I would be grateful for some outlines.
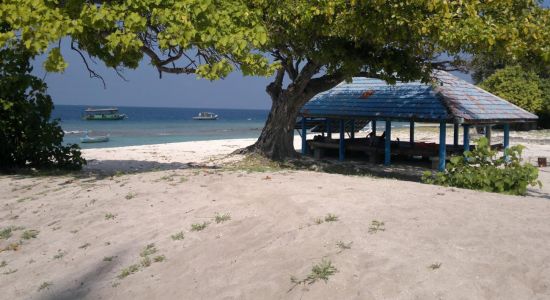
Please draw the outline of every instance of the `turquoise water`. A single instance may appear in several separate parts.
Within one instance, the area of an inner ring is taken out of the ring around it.
[[[116,121],[85,121],[80,118],[87,106],[56,105],[52,117],[60,119],[62,128],[66,132],[64,142],[69,143],[77,143],[83,148],[102,148],[191,141],[242,138],[258,138],[268,114],[267,110],[204,109],[184,108],[155,108],[133,107],[119,107],[119,112],[127,115],[128,119]],[[89,144],[79,143],[85,129],[91,131],[89,136],[110,134],[110,141],[105,143]],[[196,121],[191,118],[202,111],[210,111],[219,115],[219,119],[215,121]]]

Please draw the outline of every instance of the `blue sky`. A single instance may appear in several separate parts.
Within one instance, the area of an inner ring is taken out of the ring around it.
[[[62,74],[51,73],[45,74],[42,65],[43,57],[39,57],[35,62],[35,74],[46,79],[50,92],[55,104],[64,104],[108,106],[183,107],[206,108],[263,109],[269,109],[271,103],[265,91],[265,86],[270,82],[270,78],[250,77],[244,77],[238,73],[233,73],[227,79],[211,82],[204,79],[198,79],[193,75],[177,75],[165,74],[160,79],[157,71],[145,61],[137,70],[126,70],[124,74],[128,81],[124,81],[111,70],[104,67],[101,61],[92,67],[103,76],[107,84],[106,89],[99,80],[90,78],[78,54],[70,49],[65,41],[62,51],[69,65],[66,71]],[[550,0],[544,0],[544,6],[550,6]]]

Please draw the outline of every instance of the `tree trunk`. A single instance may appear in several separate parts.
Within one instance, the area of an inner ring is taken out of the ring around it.
[[[307,95],[298,95],[298,97],[289,97],[286,93],[282,93],[278,98],[272,98],[272,107],[264,127],[258,140],[247,150],[258,153],[268,158],[275,160],[283,160],[287,158],[293,158],[298,155],[294,147],[294,129],[297,116],[300,109],[307,100]]]

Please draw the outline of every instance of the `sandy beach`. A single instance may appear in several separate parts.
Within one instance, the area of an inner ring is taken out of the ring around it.
[[[241,157],[229,153],[252,143],[252,138],[86,150],[82,152],[90,163],[82,172],[72,175],[42,176],[0,175],[0,294],[2,299],[549,299],[550,293],[550,168],[540,168],[541,189],[531,187],[528,196],[520,197],[428,185],[417,182],[367,176],[353,176],[303,170],[246,168],[239,164]],[[526,145],[525,158],[533,163],[537,157],[550,157],[550,131],[528,133],[514,132],[511,136],[512,145],[519,142]],[[293,282],[307,279],[313,266],[330,262],[335,269],[328,279],[299,284]],[[418,128],[417,140],[433,140],[431,129]],[[407,140],[408,130],[396,130],[395,136]],[[497,141],[501,136],[495,130],[493,136]],[[366,167],[384,170],[377,164]]]

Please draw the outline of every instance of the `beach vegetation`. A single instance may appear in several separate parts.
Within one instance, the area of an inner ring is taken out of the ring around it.
[[[115,215],[111,213],[106,213],[105,216],[105,220],[110,220],[115,219],[116,215]]]
[[[334,214],[329,213],[329,214],[326,215],[324,219],[325,222],[335,222],[339,220],[339,217]]]
[[[0,261],[0,268],[6,267],[7,265],[7,263],[4,259],[1,263]]]
[[[86,243],[78,247],[80,249],[85,249],[89,247],[90,246],[92,245],[90,243]]]
[[[132,264],[134,265],[131,265],[126,268],[122,269],[120,273],[117,277],[118,279],[122,279],[138,271],[140,266],[136,264]]]
[[[44,282],[39,286],[38,291],[41,291],[45,289],[50,289],[48,288],[54,284],[50,282]]]
[[[341,251],[351,249],[351,246],[353,242],[344,243],[343,241],[338,241],[336,244],[336,245]]]
[[[137,196],[137,193],[133,192],[129,192],[125,197],[125,199],[129,200],[132,199]]]
[[[311,273],[304,278],[299,280],[296,276],[291,276],[290,280],[294,285],[291,290],[296,286],[302,284],[312,284],[320,280],[327,282],[330,276],[334,275],[338,271],[336,267],[333,266],[331,260],[323,259],[320,263],[313,266],[311,270]]]
[[[434,263],[427,267],[430,269],[433,270],[439,269],[441,267],[442,263],[441,263],[437,262],[439,263]]]
[[[217,213],[214,218],[216,223],[218,224],[221,223],[231,220],[231,216],[230,213],[221,214]]]
[[[151,264],[151,259],[147,256],[145,256],[141,261],[140,263],[142,267],[149,267]]]
[[[324,223],[324,220],[321,218],[316,218],[315,217],[314,222],[316,225],[320,225],[320,224]]]
[[[155,261],[153,262],[162,262],[166,259],[165,255],[157,255],[159,256],[155,256],[153,260]]]
[[[149,244],[144,248],[140,254],[141,257],[146,257],[153,254],[157,252],[157,250],[154,243],[150,243],[152,244]]]
[[[11,237],[12,235],[12,227],[8,227],[0,230],[0,239],[7,239]]]
[[[2,273],[3,275],[7,275],[12,274],[18,271],[18,269],[9,269],[9,270]]]
[[[104,257],[103,260],[105,262],[110,262],[117,256],[107,256],[109,257]]]
[[[498,151],[491,149],[489,144],[487,138],[483,137],[476,141],[476,146],[474,150],[465,152],[464,157],[452,157],[444,172],[438,172],[434,174],[428,171],[423,174],[423,181],[426,183],[463,188],[516,195],[525,195],[527,191],[527,186],[537,186],[541,187],[542,183],[538,179],[538,169],[534,166],[528,163],[522,163],[521,156],[524,146],[520,145],[513,146],[505,150],[505,155],[498,157]]]
[[[63,144],[64,133],[59,124],[59,120],[50,118],[54,106],[51,97],[46,93],[47,87],[43,80],[32,75],[31,61],[34,56],[26,48],[19,44],[3,45],[2,38],[6,33],[5,24],[0,24],[0,140],[3,144],[0,148],[0,171],[11,172],[20,169],[30,169],[37,170],[52,169],[79,170],[87,162],[82,158],[78,144],[68,145]],[[4,7],[4,3],[0,3],[0,12]]]
[[[205,222],[201,223],[195,223],[191,225],[191,231],[201,231],[205,229],[210,223],[208,222]]]
[[[53,256],[53,259],[60,259],[64,257],[67,253],[67,252],[60,250],[59,249],[57,254]]]
[[[175,234],[171,235],[172,240],[182,240],[184,239],[184,235],[183,231],[181,231]]]
[[[27,240],[35,238],[38,236],[39,232],[38,230],[27,230],[22,233],[21,238]]]
[[[385,231],[385,223],[377,220],[373,220],[371,223],[371,224],[368,231],[370,233],[376,233],[379,231]]]

